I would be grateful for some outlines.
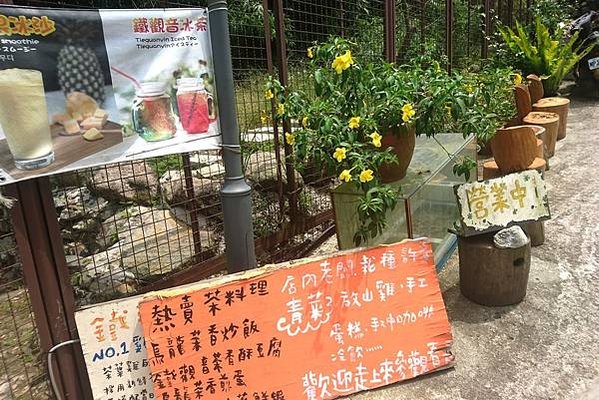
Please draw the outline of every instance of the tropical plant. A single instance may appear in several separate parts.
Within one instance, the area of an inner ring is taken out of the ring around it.
[[[551,96],[556,94],[562,80],[578,62],[592,50],[593,44],[583,49],[583,45],[575,46],[579,35],[576,33],[567,40],[559,30],[552,36],[547,28],[541,21],[538,16],[535,20],[535,31],[534,35],[529,34],[521,24],[517,23],[515,31],[508,27],[504,26],[499,27],[502,37],[517,63],[515,67],[522,70],[527,74],[533,73],[541,77],[546,95]]]
[[[342,183],[355,186],[362,194],[358,208],[359,228],[353,239],[358,245],[381,233],[386,224],[385,214],[396,206],[397,192],[380,181],[379,168],[384,164],[398,162],[391,148],[382,148],[383,135],[401,135],[413,129],[419,134],[430,136],[443,130],[452,119],[446,108],[451,102],[454,82],[438,63],[432,63],[426,69],[417,64],[398,66],[383,62],[366,62],[354,57],[355,44],[340,38],[333,38],[327,42],[308,49],[309,69],[313,88],[309,92],[299,91],[287,91],[275,78],[266,84],[265,95],[266,99],[274,99],[277,119],[292,121],[295,128],[285,134],[286,143],[293,147],[294,161],[300,171],[311,164],[322,165]]]
[[[513,91],[514,85],[522,82],[522,76],[510,67],[500,67],[488,66],[475,73],[467,71],[455,74],[455,79],[459,84],[453,96],[454,100],[452,108],[452,112],[459,126],[458,130],[465,135],[475,134],[479,142],[486,143],[495,135],[497,129],[503,126],[515,117],[516,109]]]

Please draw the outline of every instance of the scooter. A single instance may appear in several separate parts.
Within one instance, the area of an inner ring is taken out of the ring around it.
[[[577,41],[576,46],[587,46],[595,42],[594,49],[579,62],[575,72],[577,91],[589,94],[593,97],[599,97],[599,12],[592,10],[587,12],[572,22],[570,30],[571,35],[578,31],[579,36]]]

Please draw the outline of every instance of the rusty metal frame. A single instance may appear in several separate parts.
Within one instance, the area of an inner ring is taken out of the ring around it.
[[[396,58],[396,4],[395,0],[385,0],[385,5],[384,11],[385,15],[384,22],[384,39],[385,59],[389,62],[395,62]]]
[[[274,7],[276,38],[276,49],[278,62],[279,80],[284,87],[288,87],[289,83],[287,53],[287,47],[285,34],[284,17],[284,11],[283,0],[273,0]],[[286,158],[285,162],[287,183],[285,190],[287,195],[289,206],[289,214],[291,221],[295,221],[299,218],[298,199],[298,190],[293,163],[291,157],[293,151],[291,146],[285,142],[284,149]],[[283,121],[283,132],[291,132],[291,125],[289,120]]]
[[[454,12],[454,7],[453,0],[446,0],[445,5],[445,22],[446,48],[447,66],[447,70],[451,73],[453,65],[453,34]],[[469,14],[469,8],[468,10],[468,16]],[[468,36],[468,42],[469,40],[469,34]]]
[[[11,217],[17,243],[22,260],[23,271],[28,289],[43,351],[47,352],[54,346],[63,342],[79,338],[74,318],[75,304],[59,226],[51,192],[49,178],[45,177],[28,180],[10,185],[5,189],[8,195],[17,199],[17,205],[11,209]],[[56,358],[61,367],[57,384],[63,398],[75,400],[92,398],[81,347],[70,347],[60,351]]]

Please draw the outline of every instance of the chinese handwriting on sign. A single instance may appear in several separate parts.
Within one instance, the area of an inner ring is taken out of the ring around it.
[[[308,260],[279,268],[271,266],[244,274],[228,276],[219,281],[189,286],[172,294],[167,291],[146,297],[140,304],[139,312],[148,349],[148,361],[156,398],[162,400],[202,399],[227,400],[306,400],[329,399],[415,377],[451,365],[453,358],[450,352],[451,334],[435,272],[430,244],[425,239],[353,252],[319,260]]]
[[[126,399],[146,400],[155,399],[147,356],[146,346],[138,316],[137,307],[139,299],[132,298],[96,306],[76,312],[76,317],[86,363],[94,398],[100,400],[119,400]]]
[[[185,18],[150,18],[142,17],[133,19],[132,24],[133,33],[142,33],[146,34],[157,33],[170,33],[175,34],[181,32],[207,32],[207,19],[204,15],[195,19]]]
[[[512,174],[499,178],[481,182],[475,182],[457,186],[455,190],[460,208],[461,220],[465,236],[472,232],[482,232],[497,227],[505,227],[514,222],[536,221],[549,218],[549,210],[546,190],[544,182],[540,174],[536,171],[527,171],[520,173]]]
[[[45,37],[56,31],[55,22],[50,19],[46,16],[37,17],[15,16],[8,16],[0,14],[0,36],[4,36],[19,35],[24,36],[37,35]]]

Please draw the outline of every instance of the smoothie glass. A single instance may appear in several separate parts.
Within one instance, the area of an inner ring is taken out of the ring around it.
[[[176,127],[172,109],[170,96],[166,94],[166,85],[160,82],[143,82],[137,91],[132,108],[132,121],[134,131],[147,142],[152,142],[170,139],[176,134]]]
[[[177,91],[177,102],[179,114],[179,118],[182,126],[185,131],[190,134],[204,133],[208,131],[210,123],[212,122],[210,108],[213,107],[213,98],[204,88],[203,82],[195,78],[182,78],[177,81],[178,90]]]
[[[42,75],[40,71],[23,69],[6,69],[0,71],[0,122],[16,167],[23,170],[31,170],[46,167],[54,161],[54,155]]]

